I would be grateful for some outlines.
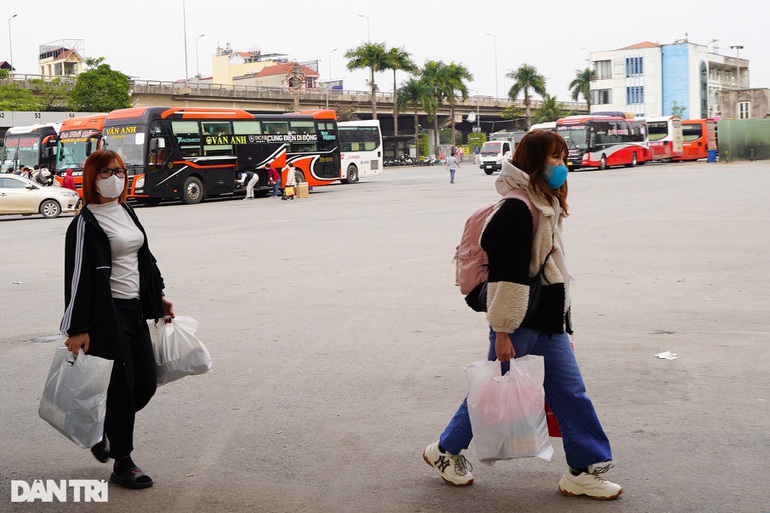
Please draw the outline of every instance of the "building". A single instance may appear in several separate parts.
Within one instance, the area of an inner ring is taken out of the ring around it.
[[[256,50],[247,52],[238,52],[232,50],[228,42],[225,48],[218,47],[215,54],[212,58],[212,82],[218,84],[222,84],[233,85],[233,78],[257,73],[267,66],[273,66],[280,63],[288,63],[289,61],[287,56],[283,54],[262,54],[260,50]]]
[[[749,60],[719,54],[715,51],[711,53],[707,46],[692,43],[684,39],[668,44],[644,42],[615,50],[592,52],[591,59],[597,79],[591,84],[592,111],[619,111],[632,113],[637,117],[650,117],[670,115],[680,110],[683,120],[721,116],[720,91],[749,88]]]
[[[241,85],[297,89],[317,89],[320,75],[317,71],[304,64],[295,62],[284,63],[263,67],[260,71],[250,74],[238,77],[233,77],[232,82],[235,85]]]
[[[44,44],[39,46],[39,65],[40,75],[44,78],[52,78],[66,76],[76,76],[84,70],[84,60],[83,56],[84,48],[83,40],[60,40]]]
[[[720,92],[720,100],[721,118],[726,119],[770,118],[770,89],[766,88],[748,88],[744,89],[724,90]]]

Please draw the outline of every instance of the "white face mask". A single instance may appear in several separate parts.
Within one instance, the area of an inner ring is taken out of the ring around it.
[[[95,183],[96,190],[102,197],[111,199],[118,198],[123,192],[125,185],[125,178],[120,178],[114,175],[104,179],[97,179]]]

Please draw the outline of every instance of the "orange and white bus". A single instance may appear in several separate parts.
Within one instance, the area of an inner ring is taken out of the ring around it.
[[[283,170],[282,182],[286,182],[287,164],[293,164],[297,182],[305,182],[314,187],[340,180],[340,162],[336,116],[334,111],[324,110],[285,114],[256,114],[240,109],[174,107],[146,107],[116,110],[106,116],[103,132],[103,147],[117,152],[126,164],[129,177],[129,197],[150,204],[156,204],[164,199],[179,199],[188,204],[198,203],[205,198],[241,192],[242,188],[237,179],[242,172],[250,170],[260,175],[256,190],[269,191],[268,176],[263,167],[269,165]]]
[[[684,161],[691,160],[696,160],[708,157],[707,150],[717,150],[716,131],[716,123],[712,118],[702,119],[682,120],[683,144],[683,149],[682,156],[676,159]]]
[[[614,166],[633,166],[646,163],[649,159],[649,151],[645,143],[646,137],[645,125],[642,121],[615,116],[575,115],[557,120],[555,131],[565,139],[569,148],[568,165],[571,169],[586,167],[593,167],[604,169]]]
[[[665,116],[646,119],[648,139],[648,146],[650,150],[651,160],[658,161],[672,161],[681,157],[683,150],[683,136],[680,116]]]
[[[82,196],[82,175],[84,162],[90,153],[99,148],[104,124],[107,114],[96,114],[94,115],[68,118],[63,121],[59,132],[57,157],[54,171],[56,179],[61,186],[68,169],[72,169],[77,192]]]

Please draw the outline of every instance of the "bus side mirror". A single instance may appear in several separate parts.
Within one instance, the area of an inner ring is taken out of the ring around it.
[[[55,147],[49,146],[47,146],[46,151],[46,158],[49,160],[53,158],[54,158],[55,152]]]
[[[164,149],[165,147],[165,139],[161,138],[154,138],[150,140],[149,144],[150,152],[153,153],[157,153],[160,149]]]
[[[98,150],[99,145],[99,141],[103,136],[100,134],[95,134],[91,136],[90,135],[86,143],[86,156],[90,156],[94,149],[94,141]]]

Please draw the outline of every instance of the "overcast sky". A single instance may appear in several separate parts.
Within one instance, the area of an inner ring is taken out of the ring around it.
[[[715,38],[721,54],[737,55],[729,46],[744,45],[739,56],[750,60],[751,86],[770,87],[770,41],[766,0],[700,1],[667,0],[586,2],[558,0],[523,1],[515,0],[488,0],[480,3],[455,0],[342,0],[216,0],[185,0],[187,35],[187,75],[195,76],[197,66],[203,76],[211,76],[211,58],[217,47],[229,43],[236,52],[259,49],[264,53],[286,53],[301,61],[318,60],[321,79],[344,79],[346,89],[367,90],[368,71],[347,72],[344,52],[366,41],[383,42],[389,47],[403,47],[419,66],[429,59],[461,63],[474,75],[470,94],[505,96],[512,82],[503,75],[524,63],[534,65],[546,78],[548,92],[562,101],[570,100],[568,86],[577,69],[586,67],[590,51],[612,50],[643,41],[669,43],[681,38],[713,48]],[[86,57],[104,57],[109,65],[131,76],[149,80],[177,80],[185,77],[183,0],[86,1],[82,0],[17,2],[0,1],[2,36],[0,40],[0,60],[10,60],[7,18],[19,14],[10,21],[14,63],[18,73],[37,73],[38,46],[61,39],[83,39]],[[393,90],[393,73],[389,71],[375,76],[382,92]],[[399,73],[399,84],[408,77]]]

